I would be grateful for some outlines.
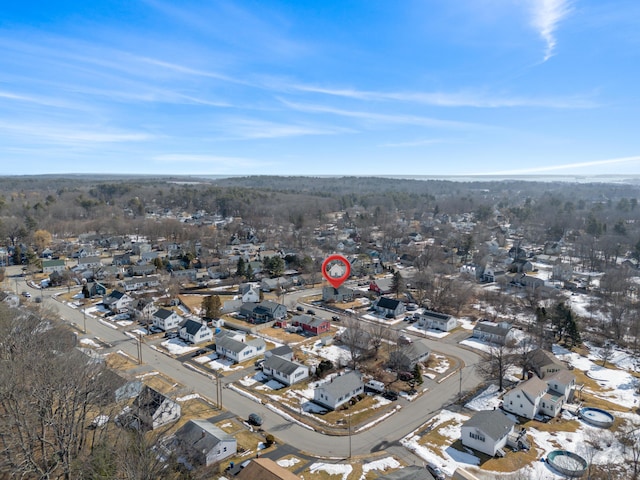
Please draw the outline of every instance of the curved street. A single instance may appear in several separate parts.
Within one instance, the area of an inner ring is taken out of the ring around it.
[[[313,431],[287,419],[267,407],[228,388],[223,388],[222,403],[224,408],[243,418],[254,412],[262,416],[265,430],[271,432],[282,441],[312,456],[326,458],[345,458],[348,451],[354,456],[371,454],[398,445],[398,441],[414,430],[436,413],[457,400],[460,393],[474,389],[481,383],[481,378],[475,374],[474,366],[482,359],[479,354],[442,339],[433,340],[423,339],[432,350],[461,360],[465,365],[461,373],[458,368],[438,383],[426,378],[423,387],[429,389],[412,402],[402,399],[397,402],[403,407],[392,415],[367,430],[343,436],[332,436]],[[76,327],[80,335],[86,321],[87,337],[99,339],[114,351],[121,350],[134,359],[138,356],[137,341],[120,331],[103,324],[97,319],[83,314],[70,306],[54,299],[48,291],[43,291],[28,286],[23,278],[13,277],[10,281],[15,282],[16,292],[28,291],[34,296],[42,296],[43,305],[57,310],[62,318]],[[185,388],[212,400],[216,400],[215,380],[184,366],[181,362],[152,348],[143,342],[142,349],[143,363],[183,384]]]

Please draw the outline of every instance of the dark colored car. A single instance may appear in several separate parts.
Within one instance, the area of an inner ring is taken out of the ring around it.
[[[304,311],[304,308],[301,306],[296,306],[296,310],[302,312]]]
[[[398,399],[398,393],[392,390],[386,390],[382,395],[385,399],[389,400],[394,401]]]
[[[252,413],[248,416],[248,422],[253,425],[256,426],[261,426],[263,422],[261,417],[258,414]]]
[[[340,317],[338,316],[332,316],[332,320],[338,322],[340,321]]]
[[[208,352],[207,351],[206,349],[200,349],[196,351],[195,351],[192,356],[195,357],[202,355]]]
[[[426,467],[430,474],[437,480],[445,480],[446,478],[445,474],[444,473],[440,468],[436,466],[431,464],[427,464]]]
[[[308,309],[307,312],[307,314],[314,315],[315,315],[315,311],[311,309]]]
[[[402,381],[408,381],[413,379],[415,377],[414,376],[412,372],[404,371],[398,373],[398,379]]]

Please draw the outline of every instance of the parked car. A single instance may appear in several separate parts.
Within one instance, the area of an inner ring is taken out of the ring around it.
[[[398,373],[398,379],[402,381],[409,381],[413,379],[415,377],[414,376],[412,372],[404,371]]]
[[[340,317],[338,316],[332,316],[332,320],[338,322],[340,321]]]
[[[387,390],[381,395],[386,399],[392,401],[394,401],[398,399],[398,393],[392,390]]]
[[[446,477],[443,471],[437,466],[433,464],[427,462],[426,467],[430,474],[437,480],[444,480],[447,478]]]
[[[23,291],[22,294],[25,298],[29,298],[31,297],[31,293],[27,291]]]
[[[192,354],[192,357],[196,357],[204,354],[208,352],[207,351],[206,349],[200,349],[198,350]]]
[[[409,344],[413,343],[413,340],[409,337],[405,335],[400,335],[398,338],[398,344],[406,345]]]
[[[307,314],[314,315],[315,315],[315,311],[311,309],[308,309],[307,312]]]
[[[172,339],[173,338],[177,338],[179,334],[175,331],[169,331],[165,333],[164,336],[166,338]],[[156,327],[152,327],[149,329],[153,332],[155,332],[154,328],[158,328]]]
[[[251,413],[248,417],[248,422],[253,425],[256,426],[261,426],[263,422],[262,418],[257,414],[255,413]]]
[[[406,305],[406,309],[409,311],[413,311],[417,310],[418,307],[417,304],[413,303],[409,303]]]
[[[301,306],[296,306],[296,310],[302,312],[304,312],[304,308]]]

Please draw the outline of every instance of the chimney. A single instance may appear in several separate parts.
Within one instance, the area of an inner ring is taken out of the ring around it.
[[[201,438],[204,439],[206,435],[206,433],[204,429],[202,429],[201,432]]]

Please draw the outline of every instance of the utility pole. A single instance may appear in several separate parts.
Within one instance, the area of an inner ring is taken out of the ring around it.
[[[348,418],[348,427],[349,447],[349,453],[348,458],[351,459],[352,455],[352,445],[351,426],[351,414],[349,411]]]
[[[461,400],[462,396],[462,372],[463,368],[461,364],[459,371],[459,401]]]
[[[142,364],[142,333],[140,332],[139,331],[137,344],[138,356],[138,363],[141,364]]]
[[[83,315],[83,333],[85,334],[87,333],[86,324],[86,311],[83,307],[82,311]]]
[[[214,373],[216,380],[216,400],[217,406],[221,411],[223,407],[222,398],[222,383],[221,381],[222,375],[220,375],[218,371],[214,371]]]

